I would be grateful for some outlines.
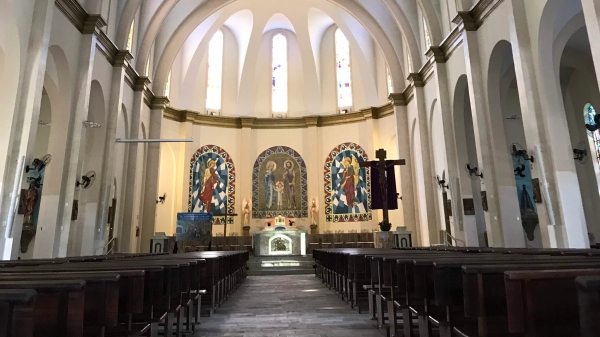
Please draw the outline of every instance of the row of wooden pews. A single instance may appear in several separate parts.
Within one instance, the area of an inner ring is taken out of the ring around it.
[[[443,337],[458,336],[466,337],[479,336],[600,336],[600,249],[516,249],[439,247],[435,248],[383,249],[337,249],[315,250],[313,256],[316,262],[316,273],[329,288],[335,290],[341,298],[360,311],[367,311],[378,328],[391,336],[439,336]]]
[[[246,263],[249,258],[248,252],[207,251],[178,254],[122,254],[42,260],[0,261],[0,337],[81,337],[85,336],[102,337],[157,336],[180,337],[185,333],[193,332],[202,315],[210,316],[220,305],[246,278]]]

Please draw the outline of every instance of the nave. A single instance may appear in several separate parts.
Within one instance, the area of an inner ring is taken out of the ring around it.
[[[195,336],[210,337],[232,336],[239,337],[263,337],[284,336],[313,337],[353,336],[376,337],[382,336],[374,327],[368,316],[354,311],[338,299],[334,292],[325,287],[321,281],[313,275],[284,275],[280,276],[249,276],[241,287],[209,318],[200,326],[199,331]]]

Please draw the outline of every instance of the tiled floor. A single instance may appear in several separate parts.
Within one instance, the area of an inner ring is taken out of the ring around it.
[[[360,315],[352,310],[330,290],[325,287],[314,275],[290,275],[288,276],[263,276],[249,277],[245,282],[217,311],[214,315],[203,319],[196,336],[217,337],[225,336],[230,337],[269,337],[273,336],[316,337],[382,337],[365,314]]]

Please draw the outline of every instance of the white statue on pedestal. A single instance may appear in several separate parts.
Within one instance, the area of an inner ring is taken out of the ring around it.
[[[243,210],[242,208],[243,216],[243,226],[249,226],[249,221],[251,209],[250,208],[250,203],[245,199],[244,198],[243,205]]]
[[[310,213],[311,211],[311,225],[315,225],[317,224],[318,214],[318,203],[316,199],[314,198],[313,197],[311,204]]]

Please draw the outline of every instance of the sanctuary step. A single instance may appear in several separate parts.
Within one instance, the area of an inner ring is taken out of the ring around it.
[[[286,275],[314,274],[313,264],[315,264],[312,255],[307,255],[305,256],[275,256],[261,257],[251,256],[247,264],[248,268],[248,275],[251,276]]]

